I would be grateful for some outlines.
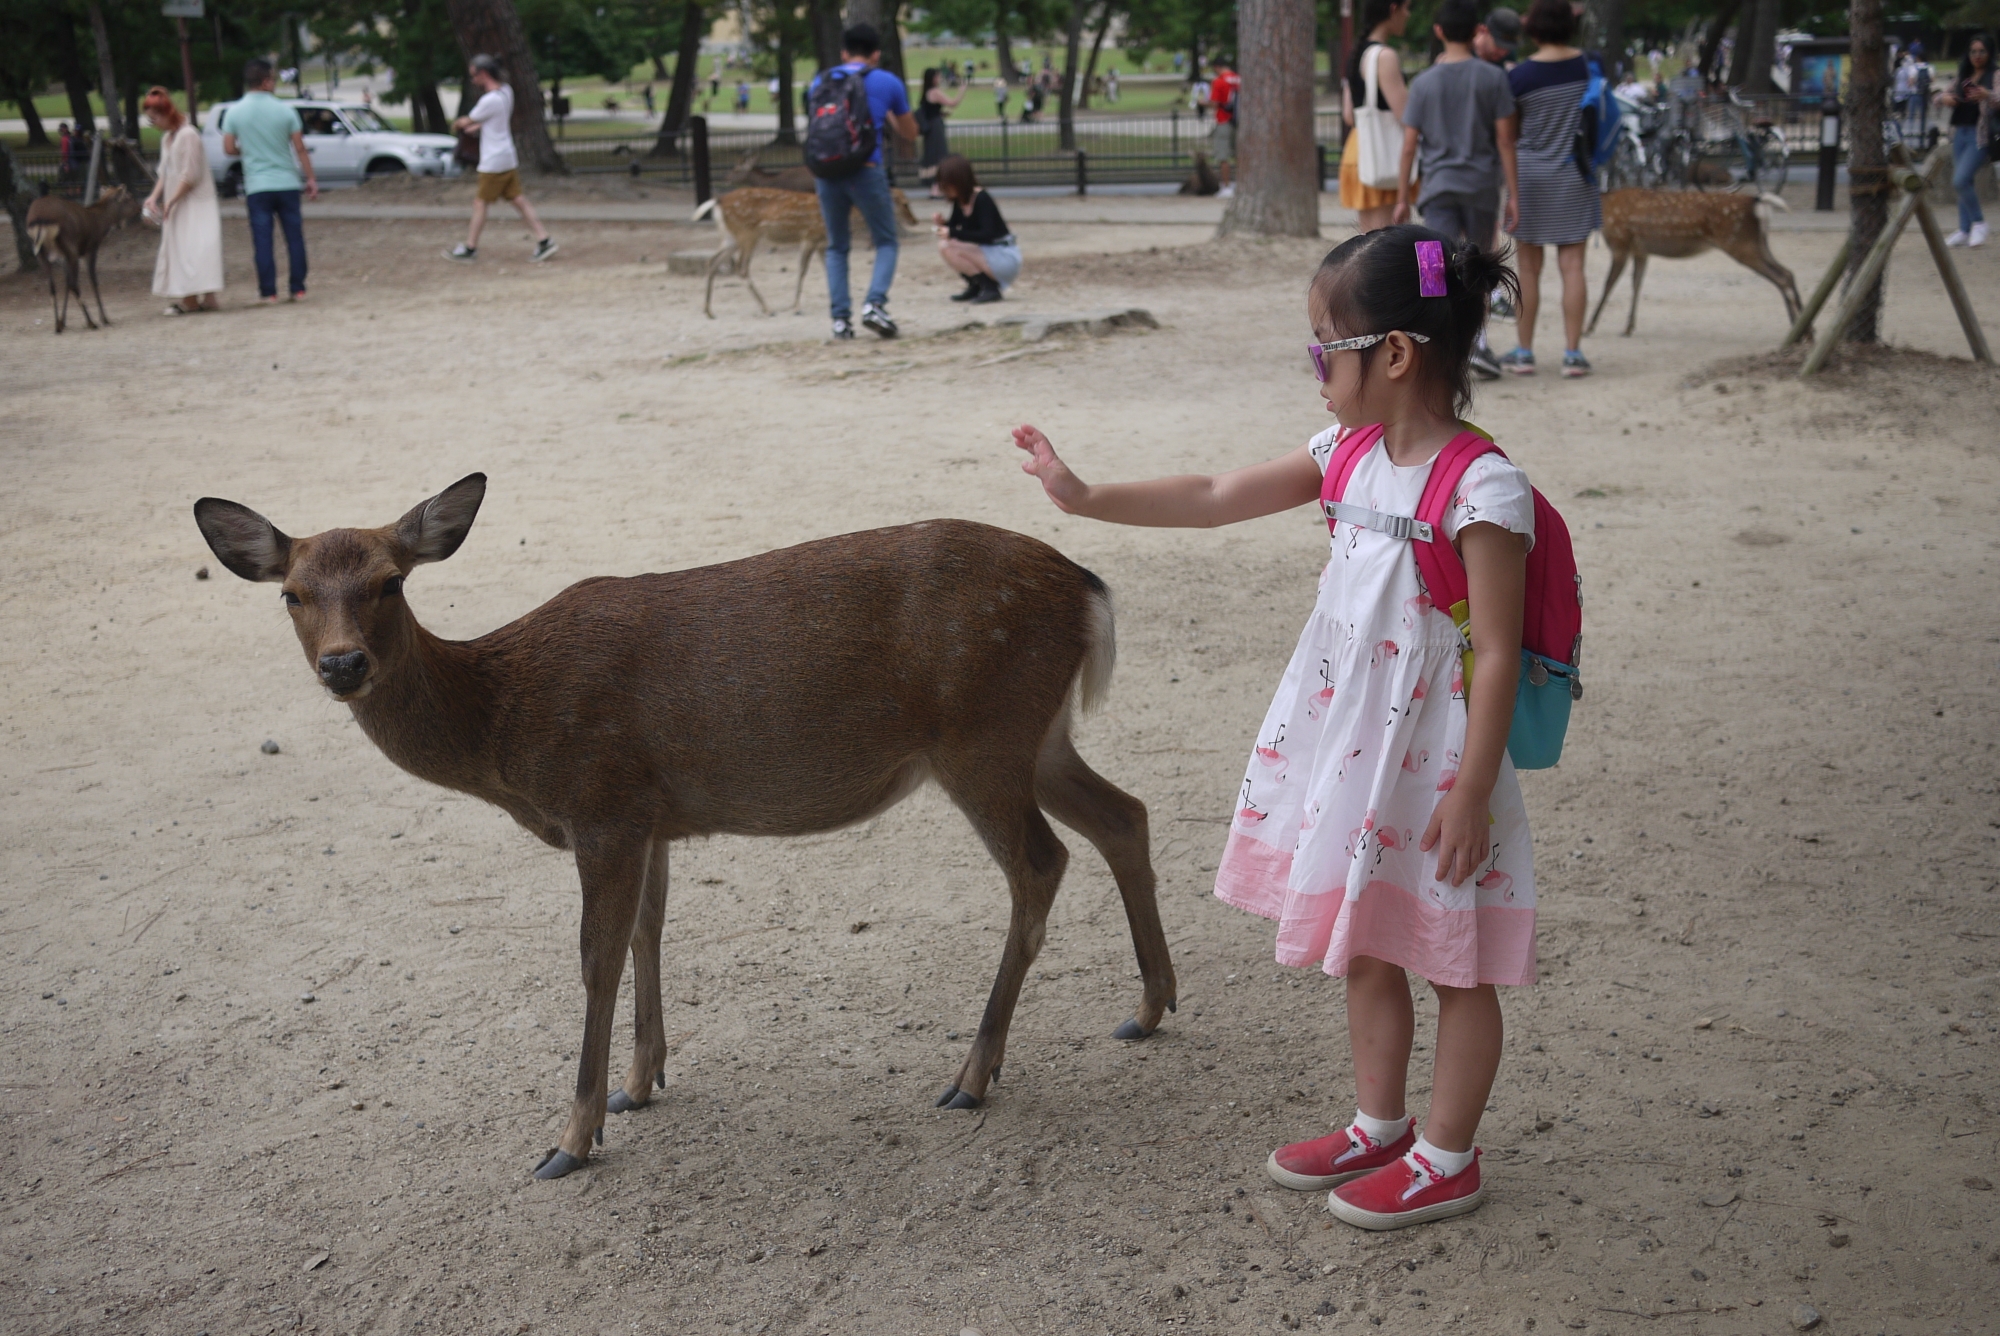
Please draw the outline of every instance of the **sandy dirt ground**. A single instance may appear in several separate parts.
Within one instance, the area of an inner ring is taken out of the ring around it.
[[[0,852],[0,1326],[11,1332],[856,1333],[1255,1331],[1777,1333],[1817,1313],[1830,1334],[1990,1331],[2000,1324],[1999,801],[1996,797],[2000,393],[1964,354],[1938,283],[1908,244],[1892,269],[1888,353],[1804,387],[1770,351],[1784,329],[1776,293],[1724,258],[1654,263],[1637,337],[1590,340],[1598,376],[1485,386],[1474,411],[1569,516],[1586,582],[1586,692],[1560,768],[1525,776],[1541,877],[1540,986],[1507,993],[1508,1046],[1483,1133],[1489,1200],[1475,1216],[1392,1235],[1360,1235],[1262,1174],[1270,1147],[1337,1127],[1354,1108],[1339,982],[1272,964],[1272,926],[1219,905],[1209,887],[1251,736],[1312,599],[1326,533],[1306,510],[1214,533],[1124,530],[1061,517],[1016,470],[1006,428],[1035,420],[1089,478],[1226,467],[1287,450],[1326,422],[1302,359],[1302,288],[1320,246],[1205,244],[1182,228],[1024,227],[1030,266],[1006,311],[1146,306],[1161,329],[1032,345],[963,322],[930,255],[911,248],[894,294],[905,341],[826,345],[815,271],[806,316],[762,318],[734,283],[702,320],[699,279],[665,276],[660,259],[698,232],[565,224],[556,262],[530,267],[518,225],[497,225],[475,270],[438,260],[456,226],[410,221],[317,224],[310,303],[248,310],[247,245],[231,231],[229,312],[170,323],[146,294],[152,239],[123,233],[105,253],[111,330],[52,336],[39,279],[0,281],[5,840]],[[273,590],[221,572],[188,514],[202,494],[243,500],[292,533],[386,521],[473,469],[492,483],[466,546],[411,578],[408,598],[429,628],[469,638],[585,578],[725,560],[820,535],[935,516],[968,516],[1044,537],[1105,577],[1119,598],[1121,660],[1107,709],[1080,726],[1084,756],[1149,805],[1180,1011],[1143,1044],[1110,1039],[1139,990],[1116,888],[1081,840],[1014,1025],[1005,1079],[978,1113],[934,1111],[982,1008],[1007,917],[999,872],[934,789],[860,828],[792,842],[716,838],[676,848],[666,945],[668,1084],[569,1179],[530,1181],[567,1110],[581,1023],[575,869],[496,812],[397,771],[313,682]],[[1810,287],[1838,236],[1784,233],[1774,246]],[[1982,309],[2000,309],[2000,253],[1960,253]],[[1434,1006],[1419,1004],[1418,1112]]]

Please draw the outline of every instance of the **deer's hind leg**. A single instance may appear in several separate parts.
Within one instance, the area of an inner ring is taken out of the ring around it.
[[[1090,841],[1110,865],[1124,904],[1144,987],[1141,1009],[1114,1032],[1116,1038],[1135,1041],[1151,1034],[1177,1002],[1176,982],[1157,906],[1155,874],[1150,861],[1148,815],[1144,804],[1098,775],[1076,753],[1065,721],[1050,733],[1037,762],[1035,796],[1043,810]]]
[[[728,258],[737,253],[737,247],[733,235],[725,233],[726,243],[711,259],[708,266],[704,305],[704,315],[713,320],[712,303],[712,296],[715,279],[720,265]]]
[[[1636,251],[1633,258],[1632,295],[1627,325],[1622,333],[1627,336],[1632,334],[1636,324],[1636,314],[1648,257],[1644,251]]]
[[[1600,295],[1600,299],[1587,324],[1585,334],[1592,334],[1612,291],[1622,275],[1627,263],[1628,250],[1613,248],[1612,265]]]
[[[1033,760],[1029,757],[983,755],[940,758],[933,767],[937,780],[964,813],[1006,876],[1012,903],[1009,927],[1000,965],[974,1041],[956,1077],[937,1099],[936,1106],[954,1109],[978,1108],[1002,1065],[1009,1027],[1028,969],[1043,944],[1047,918],[1068,861],[1068,853],[1036,804]]]
[[[759,240],[753,240],[750,245],[741,248],[737,269],[740,276],[744,278],[749,291],[756,300],[762,313],[768,317],[774,314],[757,288],[751,275],[752,262],[759,247]]]
[[[66,323],[67,287],[59,295],[54,260],[45,250],[40,256],[48,284],[52,302],[52,317],[54,321],[54,333],[59,334],[65,331]]]
[[[586,997],[585,1023],[572,1110],[558,1143],[535,1169],[537,1179],[559,1178],[581,1167],[588,1159],[593,1138],[601,1143],[607,1096],[609,1049],[615,1008],[625,957],[635,932],[648,868],[649,837],[619,828],[571,831],[582,888],[580,954]]]
[[[99,317],[102,325],[108,327],[110,323],[103,304],[96,270],[98,254],[94,248],[87,254],[87,266],[98,308]],[[78,300],[81,306],[82,299],[79,291]]]
[[[92,330],[99,329],[98,323],[91,317],[88,305],[82,295],[80,288],[80,265],[78,257],[65,253],[66,294],[64,303],[65,317],[70,296],[73,295],[80,312],[85,316],[87,327]]]
[[[802,246],[798,262],[798,276],[792,310],[796,315],[801,311],[803,284],[813,257],[823,247],[824,242],[808,238]]]
[[[633,968],[635,1044],[632,1064],[621,1088],[610,1090],[606,1111],[617,1115],[648,1104],[654,1085],[663,1088],[666,1051],[661,993],[661,936],[668,885],[669,841],[656,837],[649,846],[640,904],[629,941]]]

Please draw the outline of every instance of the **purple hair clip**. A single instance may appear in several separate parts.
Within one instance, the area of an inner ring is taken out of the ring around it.
[[[1415,243],[1420,282],[1420,295],[1427,298],[1447,296],[1447,292],[1442,242],[1433,240],[1420,240]]]

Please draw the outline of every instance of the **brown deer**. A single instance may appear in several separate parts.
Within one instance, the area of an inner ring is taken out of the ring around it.
[[[724,192],[745,187],[771,188],[813,194],[817,194],[816,179],[803,162],[783,168],[767,168],[760,165],[759,150],[754,148],[745,152],[725,178]]]
[[[1790,320],[1796,320],[1802,304],[1791,272],[1775,260],[1768,245],[1769,208],[1787,209],[1782,199],[1772,195],[1712,194],[1695,191],[1660,191],[1632,188],[1609,192],[1602,197],[1603,237],[1612,255],[1612,267],[1585,333],[1592,332],[1629,259],[1633,266],[1631,307],[1623,334],[1632,335],[1641,287],[1648,257],[1689,258],[1716,248],[1778,286]]]
[[[1143,981],[1142,1005],[1114,1036],[1142,1039],[1175,1007],[1175,980],[1156,904],[1145,806],[1090,770],[1070,741],[1072,709],[1092,707],[1105,693],[1114,655],[1111,601],[1100,579],[1036,539],[967,521],[941,520],[839,536],[719,565],[668,573],[582,580],[516,621],[469,642],[442,641],[421,628],[403,593],[414,567],[449,557],[463,542],[485,493],[485,475],[471,474],[387,526],[289,538],[247,507],[208,497],[194,504],[195,521],[218,559],[241,578],[277,583],[310,667],[388,758],[417,777],[486,799],[552,846],[574,851],[582,887],[581,962],[587,1000],[574,1103],[559,1142],[535,1169],[537,1178],[561,1177],[585,1163],[606,1116],[643,1106],[665,1073],[659,949],[672,841],[714,833],[803,836],[865,821],[932,779],[957,803],[1006,875],[1013,909],[998,972],[969,1053],[937,1105],[976,1108],[1000,1073],[1011,1017],[1069,857],[1043,813],[1084,835],[1108,861],[1123,899]],[[628,948],[635,978],[636,1049],[621,1088],[606,1098],[612,1018]]]
[[[801,245],[792,311],[800,310],[804,278],[814,255],[825,250],[828,236],[817,196],[781,189],[745,187],[711,199],[699,206],[692,217],[697,221],[712,214],[726,240],[708,265],[703,313],[713,319],[712,294],[716,275],[726,261],[733,261],[734,272],[743,278],[765,315],[774,315],[749,276],[752,258],[763,244]],[[890,189],[900,228],[914,231],[920,225],[901,189]],[[855,235],[866,235],[867,227],[857,210],[850,216],[850,227]]]
[[[103,306],[96,269],[99,250],[109,233],[140,214],[142,203],[122,186],[112,186],[88,207],[54,196],[43,196],[29,203],[25,225],[32,250],[39,255],[48,281],[55,314],[55,334],[64,333],[70,294],[74,295],[90,329],[97,329],[79,287],[79,262],[86,264],[103,325],[111,324]],[[64,265],[66,280],[59,300],[54,267],[58,256]]]

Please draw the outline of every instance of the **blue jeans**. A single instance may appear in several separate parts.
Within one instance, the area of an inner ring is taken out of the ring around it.
[[[282,224],[288,253],[290,294],[295,296],[306,291],[307,258],[302,225],[301,190],[255,192],[246,197],[260,297],[269,298],[277,296],[273,227],[274,219]]]
[[[1952,128],[1953,181],[1958,201],[1959,231],[1968,231],[1974,223],[1983,222],[1983,210],[1977,195],[1975,176],[1979,168],[1986,160],[1984,151],[1977,138],[1977,126],[1957,126]]]
[[[870,165],[849,177],[837,180],[816,179],[817,192],[829,242],[823,258],[828,283],[831,317],[837,320],[852,317],[849,282],[850,208],[858,210],[867,224],[876,250],[866,303],[885,305],[898,260],[898,236],[889,184],[881,166]]]

